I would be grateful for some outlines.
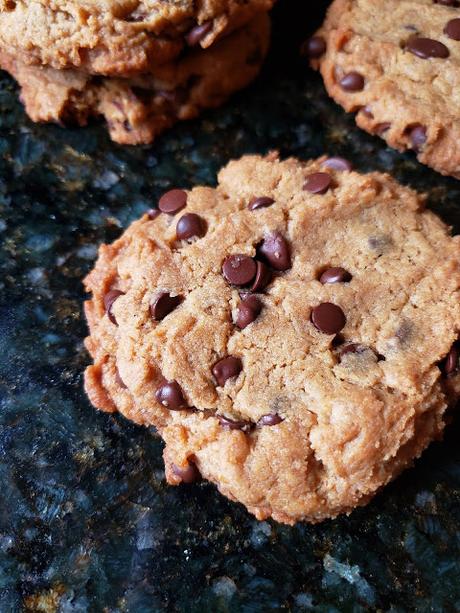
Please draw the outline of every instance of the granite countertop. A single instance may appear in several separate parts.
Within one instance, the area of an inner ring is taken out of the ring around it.
[[[81,130],[34,125],[25,117],[12,81],[1,72],[0,85],[0,403],[0,611],[93,612],[251,612],[284,611],[347,612],[460,611],[460,471],[459,418],[448,428],[444,442],[432,445],[419,462],[366,506],[347,516],[315,526],[286,527],[270,521],[258,522],[241,507],[226,500],[209,484],[175,487],[165,486],[161,442],[152,431],[135,426],[120,417],[98,413],[89,405],[82,388],[82,371],[89,360],[82,343],[86,328],[81,306],[84,296],[80,279],[92,267],[99,243],[112,240],[171,186],[215,183],[216,171],[232,157],[275,149],[305,159],[327,152],[350,158],[361,171],[376,169],[393,173],[399,180],[429,194],[429,206],[460,231],[460,184],[419,165],[412,154],[401,155],[356,128],[352,119],[327,98],[320,80],[298,55],[298,42],[317,25],[326,4],[280,0],[277,8],[273,50],[260,80],[224,107],[173,129],[149,148],[125,148],[112,144],[99,124]]]

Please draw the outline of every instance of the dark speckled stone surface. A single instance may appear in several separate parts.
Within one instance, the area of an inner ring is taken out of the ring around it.
[[[3,74],[0,80],[0,478],[0,612],[26,611],[67,612],[261,612],[460,611],[460,468],[459,419],[448,429],[444,443],[433,445],[415,467],[383,491],[367,508],[317,526],[299,525],[293,528],[254,520],[242,508],[220,497],[212,485],[165,487],[161,456],[162,444],[152,433],[119,418],[95,412],[82,391],[82,371],[89,359],[81,343],[87,329],[81,312],[83,275],[91,268],[99,242],[112,240],[171,186],[213,183],[218,167],[246,152],[265,152],[274,148],[307,159],[325,151],[350,158],[360,170],[378,169],[392,172],[398,179],[428,193],[431,207],[460,231],[460,182],[442,177],[419,165],[411,154],[403,155],[386,148],[383,142],[358,131],[352,119],[328,99],[317,76],[307,70],[297,51],[301,37],[313,29],[325,4],[281,0],[276,12],[274,50],[261,80],[221,109],[171,131],[150,148],[121,148],[110,143],[101,125],[78,130],[32,125],[23,115],[13,83]]]

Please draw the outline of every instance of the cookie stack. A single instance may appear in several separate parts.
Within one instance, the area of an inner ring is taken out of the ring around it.
[[[21,98],[31,119],[35,121],[54,121],[65,124],[85,125],[92,116],[105,116],[112,140],[124,144],[151,143],[158,134],[179,120],[193,118],[204,108],[218,106],[233,92],[245,86],[257,75],[267,52],[270,29],[268,11],[275,0],[251,0],[245,3],[234,0],[210,0],[205,2],[154,0],[106,0],[100,3],[56,0],[53,4],[47,0],[21,1],[0,0],[0,66],[14,76],[21,87]]]

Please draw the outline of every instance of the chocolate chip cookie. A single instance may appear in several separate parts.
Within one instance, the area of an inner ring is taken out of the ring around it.
[[[292,158],[281,162],[274,153],[265,157],[246,156],[220,170],[217,188],[171,189],[160,197],[157,207],[132,224],[114,244],[102,246],[94,269],[84,282],[92,297],[84,305],[91,333],[85,342],[94,362],[85,372],[85,387],[92,404],[105,411],[118,411],[138,424],[155,425],[165,442],[164,458],[168,483],[191,482],[201,476],[214,482],[223,494],[244,504],[259,519],[270,517],[291,524],[299,520],[316,522],[363,505],[385,484],[413,461],[443,431],[446,410],[454,404],[460,391],[458,337],[460,329],[460,237],[452,237],[444,223],[424,207],[423,198],[385,174],[353,172],[347,160],[325,157],[305,163]]]
[[[0,47],[17,58],[24,64],[43,64],[57,69],[74,68],[93,74],[128,76],[134,73],[149,72],[153,66],[173,61],[184,49],[196,47],[207,48],[217,39],[237,29],[271,8],[274,0],[209,0],[197,2],[190,0],[110,0],[90,2],[35,0],[0,0]]]
[[[304,49],[315,67],[320,69],[327,91],[346,111],[356,113],[356,122],[362,128],[385,139],[389,145],[402,151],[408,149],[415,151],[419,160],[443,174],[460,178],[460,104],[457,93],[460,76],[460,4],[451,0],[386,0],[334,0],[322,27],[315,36],[306,42]]]
[[[156,67],[154,74],[134,76],[128,79],[93,76],[74,70],[57,70],[52,68],[27,65],[15,57],[0,50],[0,66],[11,74],[21,86],[21,98],[32,121],[53,121],[65,124],[85,125],[91,117],[102,116],[106,119],[111,138],[120,144],[138,144],[151,143],[157,135],[178,121],[193,118],[203,109],[219,106],[234,92],[242,88],[255,78],[259,71],[267,52],[270,34],[270,23],[268,15],[263,14],[206,50],[200,49],[189,52],[175,62]]]

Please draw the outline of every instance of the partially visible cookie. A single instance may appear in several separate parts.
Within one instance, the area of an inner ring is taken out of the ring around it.
[[[91,117],[102,116],[106,119],[111,138],[118,143],[127,144],[151,143],[157,135],[178,121],[195,117],[202,109],[219,106],[234,92],[244,87],[256,77],[267,53],[270,33],[269,17],[264,14],[206,50],[199,49],[188,53],[175,62],[157,67],[153,75],[141,75],[127,79],[90,76],[75,70],[56,70],[52,68],[26,65],[12,55],[0,51],[0,66],[11,74],[21,86],[21,98],[32,121],[49,121],[85,125]]]
[[[320,69],[327,91],[346,111],[356,113],[356,122],[362,128],[385,139],[389,145],[400,150],[411,149],[415,151],[419,160],[443,174],[460,178],[460,101],[458,95],[460,80],[460,15],[458,2],[448,1],[418,0],[335,0],[329,9],[325,22],[316,35],[305,44],[305,51],[310,57],[314,66]]]
[[[447,409],[455,403],[460,391],[458,337],[460,329],[460,237],[452,237],[442,221],[423,207],[423,199],[385,174],[352,172],[346,160],[325,158],[305,163],[292,159],[281,161],[273,154],[266,157],[248,156],[230,163],[219,173],[217,188],[197,187],[189,191],[174,189],[161,196],[158,208],[131,225],[115,243],[101,246],[97,263],[84,282],[93,297],[84,305],[91,333],[85,343],[95,362],[85,372],[85,387],[92,404],[105,411],[117,411],[140,424],[155,425],[166,443],[164,454],[167,478],[170,483],[190,482],[200,475],[216,483],[222,494],[242,503],[260,519],[271,516],[281,522],[320,521],[366,503],[380,488],[414,460],[432,440],[441,437]]]
[[[57,69],[76,68],[84,72],[114,76],[122,76],[151,71],[152,67],[175,60],[184,48],[197,47],[207,48],[218,39],[237,29],[271,8],[274,0],[201,0],[197,2],[190,0],[102,0],[81,2],[56,0],[0,0],[0,47],[24,64],[43,64]]]

